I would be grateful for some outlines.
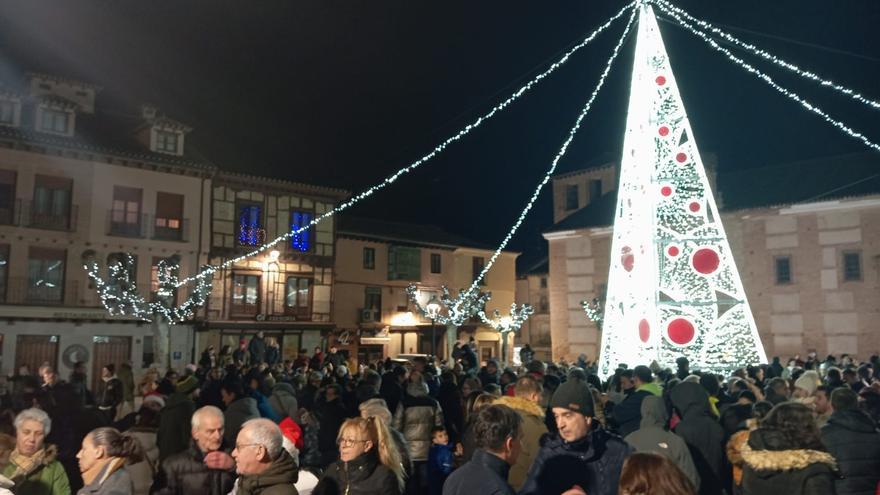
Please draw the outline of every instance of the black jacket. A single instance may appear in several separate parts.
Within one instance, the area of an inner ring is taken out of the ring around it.
[[[869,416],[859,410],[835,411],[821,430],[822,440],[829,452],[837,461],[843,477],[835,482],[838,495],[874,495],[880,479],[880,433]]]
[[[443,495],[467,495],[471,494],[488,495],[515,495],[514,491],[508,483],[508,474],[511,467],[507,462],[496,456],[478,448],[474,453],[471,460],[450,474],[443,486]]]
[[[400,488],[397,479],[393,472],[384,465],[380,464],[375,451],[370,451],[347,463],[339,459],[328,467],[321,480],[313,491],[313,495],[400,495]]]
[[[673,405],[682,419],[675,427],[674,432],[685,440],[700,478],[700,484],[698,492],[702,495],[714,495],[722,492],[722,480],[724,457],[724,431],[710,411],[709,396],[703,387],[697,383],[686,382],[676,385],[670,392],[670,397]]]
[[[596,427],[585,438],[569,443],[560,438],[558,434],[546,434],[542,440],[542,446],[532,464],[525,484],[520,491],[520,495],[556,495],[578,485],[590,495],[617,495],[619,480],[625,458],[634,450],[618,436],[609,432],[601,427]]]
[[[235,478],[235,472],[210,469],[204,464],[204,455],[194,442],[191,442],[189,449],[171,456],[162,463],[153,486],[153,494],[158,495],[187,495],[191,494],[208,495],[227,495],[232,489]]]
[[[318,433],[318,447],[321,454],[321,466],[326,466],[333,462],[339,455],[337,440],[337,435],[342,424],[347,418],[347,412],[340,399],[336,399],[328,403],[322,399],[316,402],[315,415],[320,425]]]
[[[834,481],[835,477],[835,461],[829,453],[815,450],[794,448],[787,444],[777,431],[760,428],[750,433],[747,444],[742,451],[744,465],[742,485],[744,495],[835,495]]]
[[[642,401],[647,397],[654,394],[646,390],[637,390],[624,398],[624,400],[614,407],[612,419],[617,427],[617,431],[623,438],[639,429],[641,420],[641,409]]]

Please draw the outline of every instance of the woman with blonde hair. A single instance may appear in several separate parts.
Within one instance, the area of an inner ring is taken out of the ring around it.
[[[354,418],[346,420],[341,427],[337,438],[340,454],[339,460],[330,465],[313,493],[315,495],[337,495],[348,494],[352,487],[356,487],[356,492],[365,495],[400,495],[404,486],[404,471],[399,453],[385,423],[374,416],[367,418]]]
[[[402,433],[390,426],[392,421],[392,416],[384,399],[378,398],[373,398],[361,403],[359,406],[360,416],[365,419],[373,417],[385,424],[389,431],[391,437],[400,455],[405,477],[408,479],[412,475],[413,466],[406,441]]]

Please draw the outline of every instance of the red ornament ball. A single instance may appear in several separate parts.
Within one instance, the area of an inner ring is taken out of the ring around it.
[[[667,328],[667,335],[670,341],[679,345],[685,345],[689,343],[694,339],[695,333],[694,325],[686,319],[682,318],[677,318],[668,323]]]
[[[691,212],[696,213],[700,211],[701,207],[700,203],[695,201],[690,203],[688,207]]]
[[[621,256],[621,262],[623,267],[627,272],[631,272],[634,267],[634,255],[630,253]]]
[[[666,126],[661,126],[658,130],[659,135],[664,137],[668,135],[670,131],[670,129]]]
[[[666,84],[666,79],[665,77],[661,75],[656,77],[655,81],[657,85],[662,86]]]
[[[668,247],[667,250],[668,255],[672,257],[676,257],[680,254],[680,250],[677,246],[673,245]]]
[[[720,258],[718,254],[714,249],[708,248],[701,248],[694,253],[691,260],[694,269],[701,274],[708,275],[714,273],[718,268],[720,264]]]
[[[682,163],[686,162],[688,157],[687,156],[686,154],[682,152],[683,153],[678,153],[676,156],[676,160],[680,163]]]
[[[663,186],[660,191],[663,196],[667,197],[671,196],[673,191],[671,186]]]
[[[650,337],[650,324],[646,319],[642,319],[639,323],[638,328],[639,333],[639,337],[641,341],[647,343]]]

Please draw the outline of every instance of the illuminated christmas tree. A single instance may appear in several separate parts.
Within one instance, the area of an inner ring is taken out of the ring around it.
[[[766,362],[766,358],[676,83],[652,8],[644,3],[641,8],[614,225],[607,297],[604,310],[602,343],[600,353],[600,372],[607,376],[622,362],[632,366],[656,361],[664,366],[673,366],[679,356],[687,356],[693,369],[723,371],[739,366]]]

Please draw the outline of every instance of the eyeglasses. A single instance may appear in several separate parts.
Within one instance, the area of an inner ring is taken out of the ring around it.
[[[337,441],[338,445],[345,447],[351,447],[359,443],[364,443],[368,441],[369,440],[365,440],[351,439],[342,438]]]
[[[236,444],[235,446],[235,450],[241,450],[246,447],[255,446],[262,446],[262,444],[256,443],[253,443],[249,444]]]

